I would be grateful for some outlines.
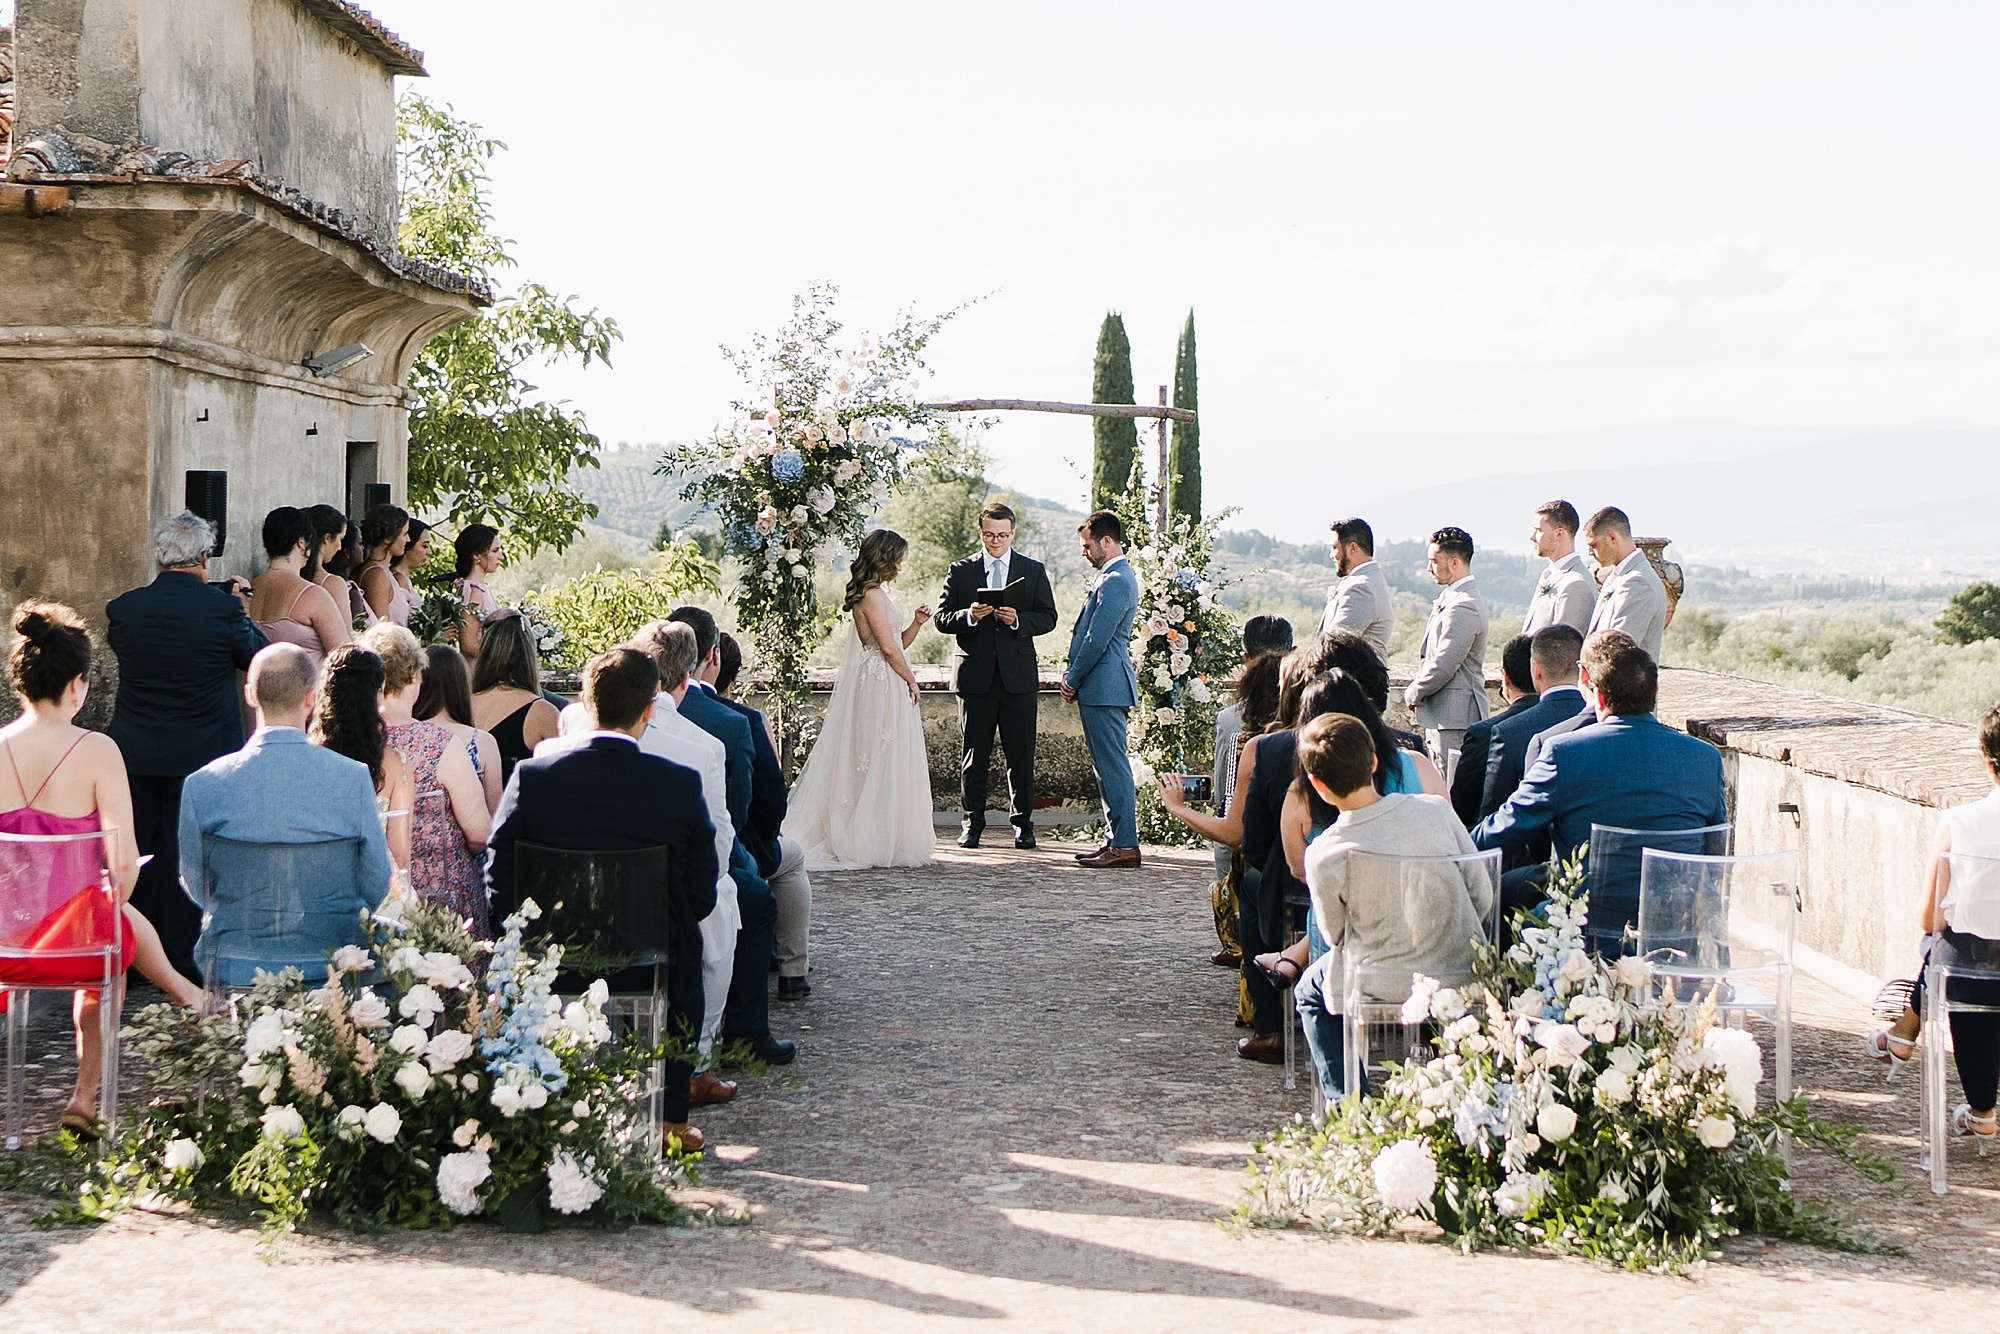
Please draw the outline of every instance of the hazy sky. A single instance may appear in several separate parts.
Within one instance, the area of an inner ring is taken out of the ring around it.
[[[497,208],[526,276],[599,305],[625,329],[612,372],[550,373],[544,383],[581,404],[606,440],[684,440],[709,428],[737,389],[716,347],[783,318],[790,295],[818,277],[840,283],[851,326],[868,327],[902,304],[933,311],[984,296],[935,343],[936,389],[945,395],[1088,398],[1093,340],[1107,308],[1125,313],[1142,399],[1169,379],[1179,321],[1196,310],[1208,496],[1255,525],[1301,538],[1380,496],[1446,475],[1585,461],[1597,428],[1689,421],[1838,428],[1949,420],[1991,424],[2000,324],[2000,85],[1992,76],[2000,7],[1978,3],[1358,4],[1026,3],[958,5],[370,0],[369,9],[426,53],[431,79],[411,82],[510,144],[496,171]],[[1012,417],[988,437],[999,479],[1034,494],[1080,501],[1090,433],[1081,419]],[[1539,455],[1511,460],[1495,438],[1557,434]]]

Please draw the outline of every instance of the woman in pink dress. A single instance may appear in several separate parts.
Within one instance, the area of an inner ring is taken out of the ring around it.
[[[29,601],[16,605],[10,618],[17,640],[8,658],[10,679],[25,711],[0,732],[0,833],[47,836],[114,830],[110,840],[61,845],[2,845],[10,872],[27,864],[50,887],[51,913],[17,936],[10,922],[4,933],[10,944],[31,941],[60,914],[93,911],[106,862],[123,916],[124,958],[177,1003],[192,1008],[201,1002],[201,989],[173,969],[150,922],[128,903],[139,867],[130,793],[121,752],[108,737],[73,725],[86,697],[91,653],[89,634],[75,611],[59,604]],[[77,1080],[60,1124],[81,1133],[95,1133],[100,1060],[97,990],[78,989],[74,1010],[78,1057]],[[25,982],[40,965],[9,961],[7,968]],[[92,936],[101,934],[104,923],[93,923]],[[77,886],[68,894],[55,881]]]
[[[268,560],[267,569],[252,582],[249,616],[271,643],[290,643],[306,650],[319,665],[328,652],[351,639],[350,622],[325,589],[309,581],[305,574],[317,536],[311,517],[303,510],[287,506],[271,510],[264,521],[262,537]]]
[[[390,564],[403,553],[408,544],[410,515],[400,507],[384,503],[369,510],[362,521],[362,537],[367,554],[358,581],[370,611],[377,618],[406,626],[417,601],[412,592],[396,583]]]
[[[466,606],[458,638],[458,648],[469,661],[478,657],[484,620],[500,610],[500,604],[489,588],[489,582],[505,561],[499,530],[482,523],[472,523],[462,529],[454,543],[455,567],[455,590]]]

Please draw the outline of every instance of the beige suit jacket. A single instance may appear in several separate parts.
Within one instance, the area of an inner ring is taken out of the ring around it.
[[[1337,629],[1354,633],[1366,640],[1386,662],[1394,618],[1392,594],[1386,576],[1377,562],[1370,560],[1357,567],[1335,585],[1321,621],[1321,634]]]
[[[1597,596],[1597,586],[1582,556],[1573,553],[1550,561],[1542,574],[1522,628],[1522,633],[1531,635],[1539,630],[1555,624],[1565,624],[1587,634]]]
[[[1660,658],[1666,620],[1667,598],[1663,583],[1642,550],[1636,550],[1615,567],[1604,581],[1586,632],[1592,634],[1608,630],[1623,631],[1638,643],[1657,664]]]
[[[1443,590],[1436,602],[1422,642],[1420,667],[1405,692],[1405,702],[1412,708],[1421,727],[1460,730],[1488,716],[1488,702],[1484,686],[1483,657],[1488,635],[1488,616],[1472,575]]]

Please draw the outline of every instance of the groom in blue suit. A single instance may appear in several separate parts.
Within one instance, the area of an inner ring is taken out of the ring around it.
[[[1136,825],[1135,790],[1128,755],[1128,715],[1137,702],[1136,677],[1130,656],[1131,632],[1139,601],[1138,580],[1125,556],[1122,523],[1116,514],[1102,509],[1090,515],[1079,528],[1084,557],[1098,572],[1074,627],[1062,693],[1065,700],[1079,704],[1086,740],[1109,831],[1106,844],[1095,852],[1076,855],[1079,862],[1089,868],[1137,868],[1141,861]]]

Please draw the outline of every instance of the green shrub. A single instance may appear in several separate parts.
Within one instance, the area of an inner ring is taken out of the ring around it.
[[[1935,624],[1938,639],[1948,644],[1962,645],[2000,638],[2000,586],[1981,580],[1969,585],[1951,598]]]
[[[562,642],[547,666],[577,666],[600,652],[627,641],[639,627],[702,594],[719,594],[719,572],[714,564],[701,556],[694,543],[684,541],[662,550],[652,564],[635,569],[608,570],[601,567],[534,592],[528,599],[537,611],[562,632]]]

